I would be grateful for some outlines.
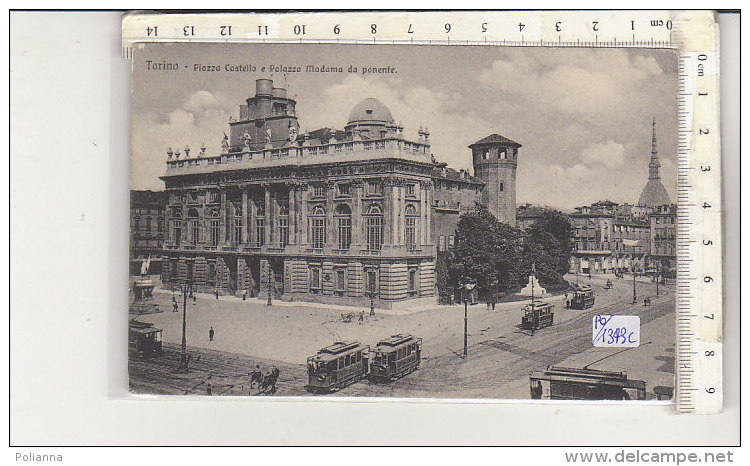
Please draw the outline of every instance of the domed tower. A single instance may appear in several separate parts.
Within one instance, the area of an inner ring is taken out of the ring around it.
[[[481,203],[501,222],[516,227],[516,174],[518,150],[522,145],[497,134],[493,134],[480,140],[469,146],[472,151],[474,175],[486,184],[481,194]]]
[[[377,99],[372,98],[368,98],[361,101],[353,107],[350,113],[347,124],[344,129],[348,138],[353,137],[355,133],[360,135],[369,139],[381,139],[387,136],[395,133],[397,127],[389,109]]]
[[[656,140],[655,117],[652,124],[652,142],[651,159],[649,165],[649,175],[648,180],[640,196],[638,204],[640,206],[653,208],[672,203],[669,196],[660,179],[660,163],[657,155]]]

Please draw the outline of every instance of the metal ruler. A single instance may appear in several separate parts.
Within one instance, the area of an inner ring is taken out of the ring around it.
[[[125,58],[131,58],[133,44],[142,42],[303,43],[406,44],[566,47],[619,47],[674,48],[680,50],[677,260],[678,264],[677,297],[676,405],[680,413],[711,413],[720,411],[722,406],[722,279],[720,143],[718,76],[719,63],[717,27],[712,12],[628,11],[462,11],[446,12],[425,12],[236,13],[226,14],[160,14],[138,13],[124,15],[122,25],[122,51]]]

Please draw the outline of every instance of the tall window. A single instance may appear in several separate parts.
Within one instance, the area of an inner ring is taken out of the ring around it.
[[[242,242],[242,205],[234,205],[233,231],[233,236],[234,242],[238,244]]]
[[[255,238],[257,246],[262,246],[265,242],[265,200],[262,198],[256,198],[254,201],[256,211],[255,222]]]
[[[219,242],[219,215],[218,210],[211,210],[209,213],[208,225],[209,237],[209,242],[210,246],[218,246]]]
[[[181,215],[178,211],[174,211],[172,217],[173,217],[170,221],[170,237],[173,244],[178,245],[182,242],[182,220]]]
[[[313,197],[318,198],[325,198],[326,192],[326,186],[323,184],[317,184],[313,185]]]
[[[192,207],[188,212],[188,226],[189,236],[188,240],[190,243],[197,244],[200,240],[200,231],[199,218],[198,211]]]
[[[319,293],[322,287],[322,281],[321,266],[310,266],[310,282],[309,287],[311,292],[315,293]]]
[[[409,272],[408,289],[410,294],[416,294],[417,290],[417,268],[410,268],[408,274]]]
[[[335,217],[338,235],[338,248],[342,250],[349,250],[351,243],[351,210],[347,205],[343,204],[338,206]]]
[[[383,215],[381,210],[376,204],[370,207],[365,215],[366,240],[367,248],[370,250],[379,250],[382,248],[383,238]]]
[[[315,206],[310,217],[310,229],[312,244],[312,248],[321,249],[324,247],[326,240],[326,223],[325,210],[320,206]]]
[[[206,279],[208,284],[211,285],[215,285],[216,283],[216,266],[215,262],[208,262],[207,269]]]
[[[279,215],[278,219],[279,235],[279,246],[283,248],[289,244],[289,215],[288,198],[282,198],[279,202]]]
[[[405,219],[406,223],[405,234],[405,242],[408,249],[415,249],[418,245],[419,230],[418,227],[419,218],[416,209],[413,205],[408,205],[405,210]]]

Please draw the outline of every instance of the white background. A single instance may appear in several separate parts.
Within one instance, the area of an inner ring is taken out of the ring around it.
[[[722,17],[722,90],[734,97],[722,101],[726,227],[726,297],[725,396],[724,413],[713,416],[678,415],[666,406],[586,406],[566,404],[459,403],[376,401],[285,401],[278,399],[134,398],[126,395],[126,326],[128,234],[129,108],[130,62],[120,57],[120,13],[16,13],[11,14],[10,47],[10,197],[10,446],[9,459],[17,452],[47,452],[32,445],[246,445],[250,444],[359,445],[734,445],[739,444],[739,152],[738,145],[739,125],[739,15]],[[147,464],[164,455],[148,449],[146,456],[127,449],[117,458]],[[110,454],[102,450],[72,451],[57,448],[50,451],[82,459]],[[182,452],[197,462],[216,460],[216,453],[194,450]],[[454,459],[454,452],[446,451],[443,459]]]

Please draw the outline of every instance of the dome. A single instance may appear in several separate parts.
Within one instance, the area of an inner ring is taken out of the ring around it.
[[[671,203],[669,196],[660,179],[649,179],[640,196],[638,205],[648,207],[656,207]]]
[[[372,98],[368,98],[361,101],[353,107],[349,115],[348,124],[359,122],[395,123],[390,111],[386,106],[376,99]]]

